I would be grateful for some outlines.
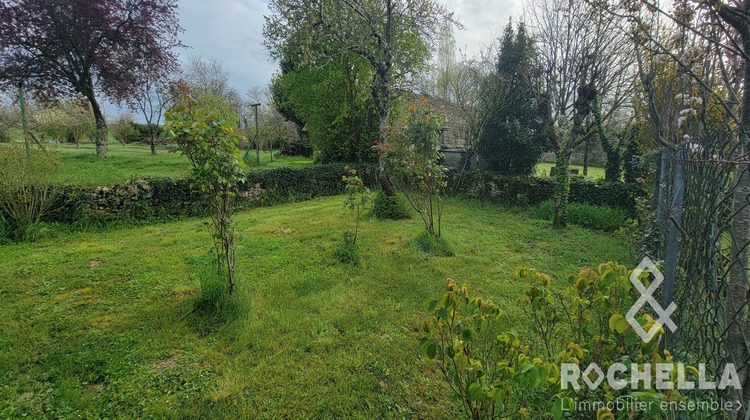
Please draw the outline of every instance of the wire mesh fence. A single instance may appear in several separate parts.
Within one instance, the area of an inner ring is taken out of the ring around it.
[[[705,365],[707,372],[718,380],[728,363],[733,363],[743,384],[750,385],[750,325],[748,321],[748,266],[750,190],[744,186],[750,176],[743,147],[731,132],[718,132],[697,143],[684,143],[673,149],[663,149],[652,173],[658,174],[653,203],[657,238],[644,251],[652,257],[663,262],[665,279],[661,289],[661,303],[665,309],[673,301],[678,306],[672,317],[678,328],[668,334],[663,346],[680,361],[693,366]],[[718,388],[713,390],[690,390],[692,397],[732,403],[733,408],[750,405],[750,392]],[[711,415],[718,418],[750,418],[747,410],[732,411],[720,410]],[[705,412],[683,412],[684,418],[708,418]]]

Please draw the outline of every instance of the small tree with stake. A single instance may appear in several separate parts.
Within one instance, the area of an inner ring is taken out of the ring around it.
[[[213,210],[209,227],[217,254],[217,265],[219,277],[227,276],[229,284],[229,295],[234,292],[234,277],[236,257],[235,230],[232,219],[233,211],[233,203],[238,185],[244,178],[244,163],[237,145],[240,134],[234,125],[221,119],[211,107],[192,98],[187,87],[183,86],[180,90],[180,98],[165,114],[165,129],[168,140],[176,143],[192,165],[192,185],[200,191],[204,203]]]

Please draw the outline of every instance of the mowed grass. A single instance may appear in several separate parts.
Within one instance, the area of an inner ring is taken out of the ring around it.
[[[456,418],[460,411],[434,365],[418,353],[419,327],[426,316],[424,301],[441,295],[446,277],[468,284],[480,294],[497,302],[505,311],[501,322],[531,338],[521,304],[526,285],[513,278],[514,268],[525,264],[552,275],[554,284],[564,287],[566,275],[607,260],[631,264],[630,250],[617,238],[577,228],[554,231],[549,222],[533,219],[525,214],[458,200],[446,203],[444,229],[455,250],[456,257],[430,257],[419,253],[409,242],[422,231],[419,220],[393,221],[363,220],[360,236],[364,259],[359,267],[339,264],[332,255],[351,219],[341,213],[343,196],[246,211],[236,216],[236,225],[244,237],[238,253],[238,295],[247,311],[223,324],[212,323],[191,311],[199,287],[195,273],[211,244],[200,219],[98,233],[72,233],[40,242],[0,247],[0,418],[35,417],[57,418],[144,417],[194,418]]]
[[[601,167],[589,166],[588,169],[588,179],[605,179],[605,169]],[[537,176],[544,177],[549,177],[550,172],[552,167],[557,165],[553,163],[548,163],[542,162],[537,165]],[[570,165],[571,169],[579,168],[579,175],[582,176],[583,174],[583,165]]]
[[[157,153],[152,156],[149,145],[137,145],[129,144],[124,146],[117,142],[109,142],[107,159],[97,157],[94,144],[82,144],[80,149],[76,149],[75,145],[61,144],[52,149],[62,165],[56,176],[56,181],[73,185],[86,184],[100,186],[107,186],[122,182],[129,179],[148,177],[166,177],[175,179],[186,178],[190,172],[190,165],[187,158],[178,153],[174,153],[161,146],[157,147]]]
[[[110,141],[108,147],[108,158],[97,158],[94,143],[82,143],[79,150],[72,144],[65,143],[50,147],[62,164],[56,176],[55,181],[71,185],[82,185],[109,186],[130,179],[149,177],[166,177],[174,179],[185,178],[189,176],[191,168],[187,159],[179,153],[163,146],[157,146],[157,153],[152,156],[149,145],[135,144],[124,145],[115,141]],[[261,168],[266,169],[281,167],[300,167],[313,165],[312,159],[300,157],[271,157],[271,152],[263,151],[261,155]],[[256,153],[252,151],[248,157],[249,168],[258,168]]]

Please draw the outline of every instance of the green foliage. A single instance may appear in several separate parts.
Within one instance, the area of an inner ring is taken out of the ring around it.
[[[445,257],[453,257],[455,254],[453,248],[448,241],[445,236],[436,237],[426,232],[422,232],[417,237],[413,239],[413,244],[418,251],[432,256]]]
[[[564,233],[545,229],[546,223],[489,203],[483,208],[473,201],[446,199],[446,222],[453,226],[449,233],[457,254],[453,259],[425,258],[406,242],[425,229],[411,221],[368,222],[368,232],[359,239],[368,257],[357,267],[337,263],[331,253],[341,241],[341,196],[238,212],[234,218],[246,236],[238,250],[238,265],[237,302],[255,310],[220,324],[193,311],[201,289],[198,271],[213,271],[201,220],[189,219],[148,226],[85,231],[45,238],[40,243],[4,246],[0,252],[0,336],[2,379],[0,390],[0,418],[104,418],[181,417],[252,418],[261,408],[267,418],[408,418],[453,419],[461,416],[460,403],[448,397],[450,390],[433,367],[421,359],[415,332],[425,315],[422,302],[443,289],[435,280],[448,271],[504,306],[503,325],[523,325],[526,321],[521,305],[525,284],[510,276],[499,282],[497,274],[522,264],[549,268],[549,274],[564,283],[565,274],[606,259],[627,260],[630,250],[612,236],[574,227]],[[514,251],[511,246],[516,240],[526,245],[524,250]],[[334,182],[341,187],[341,164]]]
[[[611,232],[616,230],[626,225],[627,217],[623,209],[606,206],[599,206],[587,204],[574,203],[570,203],[568,207],[567,220],[572,224],[588,228]],[[550,221],[554,219],[554,204],[553,200],[548,200],[539,205],[538,214],[540,218]]]
[[[634,304],[639,295],[628,279],[629,271],[623,266],[606,262],[596,269],[582,268],[577,275],[568,276],[569,287],[562,293],[552,288],[550,276],[525,267],[516,269],[516,279],[528,284],[523,309],[530,321],[534,338],[500,327],[498,320],[504,312],[491,301],[473,295],[466,285],[460,288],[448,278],[442,299],[428,301],[427,306],[430,316],[423,326],[424,335],[419,346],[429,359],[433,359],[453,392],[462,403],[466,417],[476,419],[490,419],[514,416],[522,418],[563,418],[563,407],[571,408],[574,400],[611,401],[621,398],[632,398],[649,401],[679,400],[683,398],[676,389],[663,392],[647,388],[616,390],[603,385],[582,395],[578,390],[561,388],[560,366],[564,363],[574,363],[583,369],[591,363],[596,363],[605,373],[612,363],[674,363],[671,354],[659,352],[659,339],[664,329],[650,343],[642,343],[622,315]],[[635,318],[648,330],[655,322],[649,314],[642,312]],[[605,407],[606,413],[599,411],[600,419],[605,414],[613,415]],[[669,380],[677,382],[676,375]]]
[[[294,64],[291,57],[285,57],[285,61],[282,65],[282,74],[275,79],[272,86],[274,98],[281,113],[305,128],[309,143],[317,154],[316,159],[321,163],[340,162],[370,162],[376,159],[377,153],[373,150],[373,146],[378,137],[378,119],[373,99],[369,89],[372,73],[366,61],[353,54],[347,54],[340,60],[330,62],[324,66],[314,69]],[[305,153],[303,148],[297,153]]]
[[[127,137],[125,141],[126,143],[130,143],[141,142],[144,140],[149,138],[152,130],[158,139],[164,136],[164,131],[163,127],[156,127],[153,125],[131,122],[131,126],[132,130]],[[227,110],[226,112],[231,115],[231,110]],[[235,120],[228,120],[231,121],[237,121]]]
[[[529,352],[515,332],[500,330],[498,320],[504,312],[492,301],[473,296],[467,286],[458,287],[453,279],[447,279],[445,286],[445,292],[441,299],[428,301],[427,306],[430,317],[423,325],[424,336],[420,342],[420,347],[429,358],[433,360],[461,404],[466,418],[477,419],[489,419],[502,418],[527,412],[528,408],[522,406],[524,393],[530,399],[541,400],[542,392],[552,392],[559,369],[554,364],[538,358],[532,359],[527,356]]]
[[[439,138],[443,125],[442,116],[436,114],[423,97],[418,104],[408,103],[405,121],[400,127],[393,128],[389,134],[389,143],[382,150],[383,156],[394,184],[404,193],[412,207],[420,216],[428,233],[438,239],[441,235],[442,224],[443,194],[447,185],[445,179],[445,168],[438,163],[442,157],[440,150]]]
[[[357,171],[346,166],[344,170],[348,173],[342,177],[345,184],[345,191],[346,197],[343,204],[344,208],[348,208],[355,220],[355,227],[353,231],[352,245],[356,246],[357,242],[360,219],[367,205],[372,199],[372,195],[368,187],[364,184],[363,180],[356,175]]]
[[[352,230],[345,230],[343,236],[343,242],[338,245],[334,255],[339,262],[356,266],[360,264],[361,260],[361,251],[359,247],[356,243],[356,233]]]
[[[4,235],[12,240],[21,241],[32,240],[39,236],[36,227],[46,215],[54,210],[62,193],[62,188],[51,182],[59,165],[55,157],[45,151],[37,150],[23,150],[18,147],[12,146],[0,148],[0,218],[4,218],[3,229]]]
[[[383,191],[379,191],[374,200],[372,213],[377,219],[384,220],[399,220],[410,219],[411,215],[406,205],[398,195],[394,196],[387,196]]]
[[[258,185],[265,190],[260,203],[264,205],[271,205],[284,202],[308,200],[315,197],[337,195],[345,193],[345,185],[341,182],[342,178],[341,164],[331,164],[297,168],[279,168],[267,170],[257,170],[249,171],[246,176],[246,185]],[[367,187],[377,186],[377,167],[373,165],[360,165],[358,175]]]
[[[595,119],[596,127],[596,131],[599,137],[602,148],[606,154],[605,177],[605,181],[616,182],[621,180],[622,176],[623,157],[618,146],[612,143],[605,130],[601,113],[601,99],[598,95],[594,102],[593,113]]]
[[[127,114],[119,115],[116,120],[112,122],[108,125],[109,130],[113,137],[123,145],[139,141],[143,137],[140,137],[131,116]]]
[[[345,185],[345,191],[346,197],[343,204],[344,209],[348,209],[355,220],[355,226],[353,230],[346,230],[344,233],[344,242],[340,244],[335,253],[336,257],[340,262],[355,265],[359,265],[361,258],[361,252],[357,243],[360,219],[367,205],[372,199],[372,195],[369,189],[361,178],[356,176],[357,171],[347,166],[345,168],[346,173],[342,178]]]
[[[567,222],[568,205],[570,200],[570,184],[569,161],[564,152],[558,151],[556,154],[556,165],[557,171],[554,178],[554,208],[553,225],[558,228],[565,227]]]
[[[620,134],[620,141],[625,144],[625,150],[623,156],[624,172],[624,181],[627,183],[637,183],[639,179],[643,177],[643,172],[640,160],[642,154],[639,142],[640,137],[642,134],[641,126],[635,123],[627,126]]]
[[[78,144],[84,139],[93,136],[95,130],[93,114],[88,103],[77,101],[69,100],[60,102],[50,107],[40,110],[34,117],[36,129],[53,140],[60,142],[71,141]]]
[[[20,112],[16,111],[13,107],[5,104],[0,104],[0,143],[6,143],[11,141],[11,130],[19,128],[21,124]]]
[[[526,176],[512,176],[483,172],[481,177],[475,173],[468,173],[448,172],[448,178],[449,190],[455,193],[467,195],[473,198],[483,197],[489,201],[508,206],[518,206],[537,205],[555,197],[555,179]],[[603,206],[622,209],[629,218],[635,218],[638,214],[636,200],[646,194],[642,186],[635,184],[628,184],[621,182],[610,183],[601,181],[595,181],[574,177],[570,180],[569,189],[569,198],[570,202]]]
[[[515,31],[509,22],[502,39],[494,76],[494,83],[490,83],[487,88],[493,91],[486,96],[493,98],[489,106],[489,119],[481,134],[479,145],[479,152],[486,160],[491,170],[506,174],[531,174],[541,157],[546,141],[543,131],[535,95],[530,85],[537,74],[537,54],[533,39],[528,36],[524,23],[519,24]]]
[[[170,108],[165,115],[165,129],[169,140],[179,145],[181,153],[187,157],[193,168],[191,177],[192,185],[200,192],[204,204],[212,209],[210,229],[217,257],[218,276],[227,276],[230,295],[234,290],[234,275],[236,260],[235,230],[232,218],[237,187],[244,178],[244,165],[237,147],[239,134],[235,125],[222,118],[231,117],[228,106],[220,106],[224,101],[205,101],[213,96],[204,96],[200,102],[191,98],[185,88],[182,99]]]

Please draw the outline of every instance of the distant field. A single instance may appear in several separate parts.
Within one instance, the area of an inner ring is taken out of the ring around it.
[[[74,145],[59,145],[54,148],[56,154],[62,165],[57,177],[58,181],[71,184],[111,185],[129,179],[141,177],[167,177],[175,179],[187,177],[190,171],[190,165],[186,158],[178,153],[171,153],[166,149],[162,147],[157,148],[157,155],[151,155],[149,146],[139,145],[123,145],[119,143],[110,143],[108,149],[108,157],[105,159],[97,158],[94,144],[81,145],[81,149],[76,149]]]
[[[605,179],[605,169],[600,167],[588,166],[588,178],[593,179]],[[537,166],[537,176],[544,177],[549,177],[549,174],[552,167],[555,166],[553,163],[539,163]],[[579,174],[583,175],[583,165],[570,165],[571,169],[575,168],[579,168]]]
[[[167,177],[175,179],[188,177],[190,170],[190,166],[186,158],[162,146],[157,146],[157,155],[151,155],[149,145],[129,144],[125,146],[110,138],[107,159],[96,158],[94,143],[84,143],[79,150],[72,144],[62,144],[52,147],[61,163],[62,167],[56,178],[57,181],[69,184],[109,185],[140,177]],[[260,153],[260,168],[295,167],[313,166],[313,159],[301,157],[272,157],[270,152],[264,151]],[[538,163],[537,168],[537,177],[549,177],[550,170],[554,164],[550,163]],[[588,177],[592,179],[603,179],[605,175],[604,168],[598,167],[589,167]],[[251,150],[246,159],[250,168],[258,168],[256,151]],[[579,168],[581,175],[583,171],[582,166],[572,164],[571,168]]]
[[[79,150],[72,144],[62,144],[51,147],[61,163],[61,168],[56,177],[56,181],[68,184],[110,185],[140,177],[166,177],[174,179],[186,178],[190,172],[190,166],[188,160],[178,152],[172,152],[166,147],[158,146],[156,155],[151,155],[149,145],[133,144],[124,145],[115,141],[110,141],[108,147],[108,155],[107,159],[101,159],[96,156],[94,143],[84,143]],[[299,167],[313,165],[312,159],[293,157],[271,158],[270,152],[260,152],[261,168],[290,167]],[[255,151],[248,155],[248,163],[251,168],[258,168]]]

